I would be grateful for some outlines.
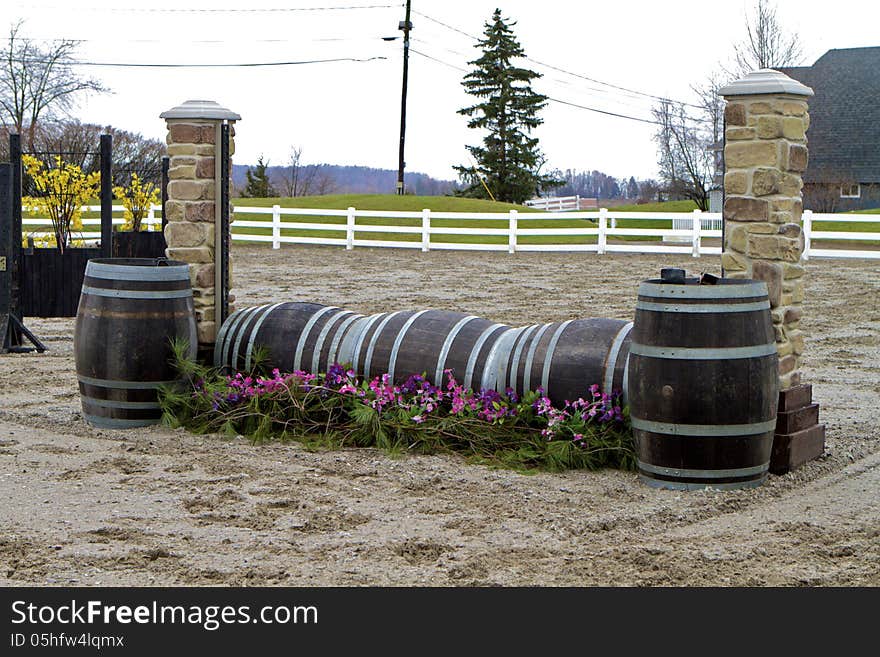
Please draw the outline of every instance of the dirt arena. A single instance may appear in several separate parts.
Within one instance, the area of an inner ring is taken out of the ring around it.
[[[46,353],[0,356],[0,585],[307,585],[685,585],[880,586],[880,440],[876,424],[880,399],[880,288],[875,261],[811,260],[803,325],[807,338],[805,381],[812,383],[828,433],[825,457],[753,490],[687,493],[649,489],[633,473],[614,471],[526,475],[472,465],[455,456],[391,456],[369,449],[309,453],[294,443],[253,446],[247,440],[193,435],[160,427],[115,431],[93,429],[82,420],[74,367],[72,319],[29,319],[26,324],[50,347]],[[671,265],[718,273],[718,257],[440,252],[429,253],[324,247],[289,247],[279,250],[236,246],[234,252],[235,293],[240,307],[280,300],[307,300],[347,307],[363,312],[430,307],[464,311],[515,325],[584,317],[632,318],[638,282]]]

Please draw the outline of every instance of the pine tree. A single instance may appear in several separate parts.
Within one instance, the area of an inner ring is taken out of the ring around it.
[[[277,192],[272,185],[267,172],[268,163],[264,163],[262,155],[261,155],[256,166],[248,169],[246,172],[247,183],[242,195],[243,197],[256,198],[265,198],[278,196]]]
[[[540,173],[544,158],[538,146],[538,141],[530,132],[544,121],[536,115],[546,105],[547,97],[532,90],[531,80],[540,77],[539,73],[514,65],[512,61],[526,54],[510,28],[517,22],[508,23],[502,18],[500,9],[496,9],[490,22],[485,23],[484,37],[476,44],[482,51],[482,56],[468,63],[477,67],[465,76],[462,84],[468,93],[483,100],[475,105],[461,109],[458,113],[470,117],[468,128],[487,130],[482,146],[467,146],[475,165],[454,166],[466,186],[458,195],[520,203],[539,194],[541,190],[559,186],[562,182]]]

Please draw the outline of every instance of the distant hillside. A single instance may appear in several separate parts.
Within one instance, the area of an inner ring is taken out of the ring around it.
[[[296,195],[351,194],[393,194],[396,188],[397,170],[381,169],[362,166],[351,166],[324,164],[300,166],[298,173],[298,186],[304,194],[297,191]],[[441,196],[451,193],[457,184],[450,180],[440,180],[423,173],[406,172],[405,177],[407,193],[422,196]],[[269,166],[268,171],[271,182],[281,196],[292,196],[291,167]],[[236,195],[246,186],[246,175],[249,165],[234,164],[232,175]]]

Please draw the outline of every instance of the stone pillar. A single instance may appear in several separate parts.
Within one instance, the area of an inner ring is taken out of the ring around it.
[[[800,360],[805,340],[799,328],[804,297],[805,268],[803,260],[804,240],[801,226],[802,204],[802,175],[807,166],[806,131],[810,123],[806,99],[813,94],[811,89],[777,71],[767,69],[753,72],[719,91],[727,102],[725,113],[724,238],[722,265],[725,276],[733,278],[750,278],[765,281],[768,287],[779,361],[780,390],[800,384]]]
[[[169,163],[166,212],[168,221],[165,230],[167,258],[189,262],[198,330],[199,352],[210,360],[217,332],[222,300],[215,295],[220,267],[216,259],[219,254],[221,217],[221,126],[226,123],[230,124],[230,135],[235,133],[232,125],[241,116],[212,101],[190,100],[161,114],[166,121],[168,132],[166,140]],[[230,158],[234,150],[231,135],[229,150]]]
[[[722,267],[726,276],[762,280],[767,283],[779,362],[780,390],[777,419],[769,470],[777,475],[788,472],[824,454],[825,426],[819,423],[819,404],[812,401],[812,386],[801,383],[800,358],[804,349],[804,339],[800,328],[806,271],[803,260],[804,240],[801,226],[803,173],[808,163],[806,131],[810,123],[806,99],[813,94],[811,89],[777,71],[760,69],[720,90],[727,102],[725,113],[724,237]]]

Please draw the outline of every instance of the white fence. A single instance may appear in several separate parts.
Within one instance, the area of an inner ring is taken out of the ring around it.
[[[552,252],[576,252],[691,253],[695,258],[703,254],[721,254],[720,246],[702,246],[702,238],[721,238],[721,230],[702,230],[702,215],[698,213],[652,213],[612,212],[606,209],[591,212],[523,213],[511,209],[508,213],[468,213],[434,212],[426,208],[420,212],[402,212],[359,210],[353,207],[343,210],[283,208],[277,205],[266,208],[235,206],[235,214],[271,214],[271,222],[236,219],[233,225],[232,239],[238,241],[270,242],[276,250],[283,243],[300,243],[345,246],[348,250],[358,246],[419,249],[424,252],[431,250],[465,250],[521,252],[535,251]],[[686,218],[691,223],[687,229],[654,228],[618,228],[617,220],[654,221]],[[522,244],[518,238],[537,236],[583,237],[596,236],[596,243]],[[691,246],[682,246],[641,242],[608,243],[608,237],[638,236],[664,239],[685,238]],[[442,241],[433,237],[443,235],[506,237],[506,243],[458,242]],[[434,225],[434,220],[454,220],[458,225],[477,220],[504,221],[507,227],[497,228]],[[357,223],[358,218],[418,219],[421,226],[380,225]],[[528,228],[529,222],[553,220],[569,223],[579,219],[596,221],[596,227],[577,225],[548,228]],[[284,222],[281,216],[306,216],[345,217],[345,223]],[[355,233],[386,233],[420,236],[418,240],[386,240],[357,238]],[[284,229],[293,230],[345,232],[343,238],[281,235]],[[242,228],[272,228],[269,235],[244,234],[237,231]]]
[[[358,210],[353,207],[343,210],[284,208],[277,205],[271,207],[234,206],[235,215],[253,214],[270,215],[266,221],[236,219],[232,225],[232,240],[243,242],[267,242],[277,249],[283,244],[310,244],[343,246],[349,249],[362,246],[419,249],[423,251],[448,249],[490,251],[594,252],[598,254],[613,252],[649,253],[689,253],[695,257],[720,254],[720,246],[702,244],[703,238],[721,238],[721,213],[651,213],[621,212],[605,209],[587,212],[535,213],[470,213],[436,212],[426,209],[419,212],[403,212]],[[813,231],[813,222],[880,224],[880,214],[820,214],[806,210],[803,214],[805,257],[854,258],[880,259],[880,250],[813,248],[812,241],[819,240],[880,242],[880,232],[830,231]],[[519,238],[536,236],[581,237],[596,236],[596,243],[575,243],[523,244]],[[671,228],[621,228],[616,224],[620,220],[639,222],[663,220],[670,222]],[[359,218],[416,219],[420,225],[410,226],[358,223]],[[442,241],[442,235],[502,237],[500,243]],[[359,238],[358,233],[414,235],[419,239],[405,241]],[[283,221],[283,217],[311,217],[344,217],[344,223]],[[311,231],[335,231],[340,237],[283,235],[284,230]],[[528,224],[538,220],[552,220],[575,225],[549,228],[530,228]],[[158,205],[151,208],[144,222],[158,229],[161,222],[157,215],[162,209]],[[478,219],[504,222],[504,227],[491,228],[465,225]],[[654,237],[657,241],[608,242],[615,237]],[[46,227],[48,220],[44,218],[23,218],[23,225]],[[101,238],[99,231],[76,233],[75,238],[90,240]],[[100,218],[83,219],[84,226],[99,226]],[[246,228],[266,230],[268,234],[249,234],[241,231]],[[434,225],[435,220],[453,220],[457,226]],[[83,211],[98,212],[101,206],[86,206]],[[575,220],[592,220],[596,226],[585,226]],[[113,224],[124,224],[123,218],[113,218]],[[122,213],[122,206],[113,206],[113,212]],[[47,235],[43,229],[29,234]]]
[[[541,209],[547,211],[555,211],[559,212],[568,211],[578,211],[582,209],[582,205],[587,209],[598,208],[598,203],[596,198],[582,198],[578,195],[574,196],[558,197],[535,198],[525,201],[524,205],[532,208]]]
[[[81,218],[84,230],[73,232],[72,239],[82,240],[88,243],[97,242],[101,237],[100,226],[101,222],[100,218]],[[52,235],[52,231],[40,230],[29,231],[25,228],[29,226],[44,227],[52,223],[48,218],[28,217],[23,209],[22,230],[24,236],[42,237]],[[148,230],[161,230],[161,218],[157,213],[161,214],[162,205],[153,205],[142,222],[142,226],[146,226]],[[82,212],[100,212],[101,205],[82,206]],[[113,225],[121,225],[126,222],[121,216],[112,218]],[[112,212],[122,214],[125,208],[121,205],[113,205]],[[86,230],[86,227],[96,226],[98,230]]]

